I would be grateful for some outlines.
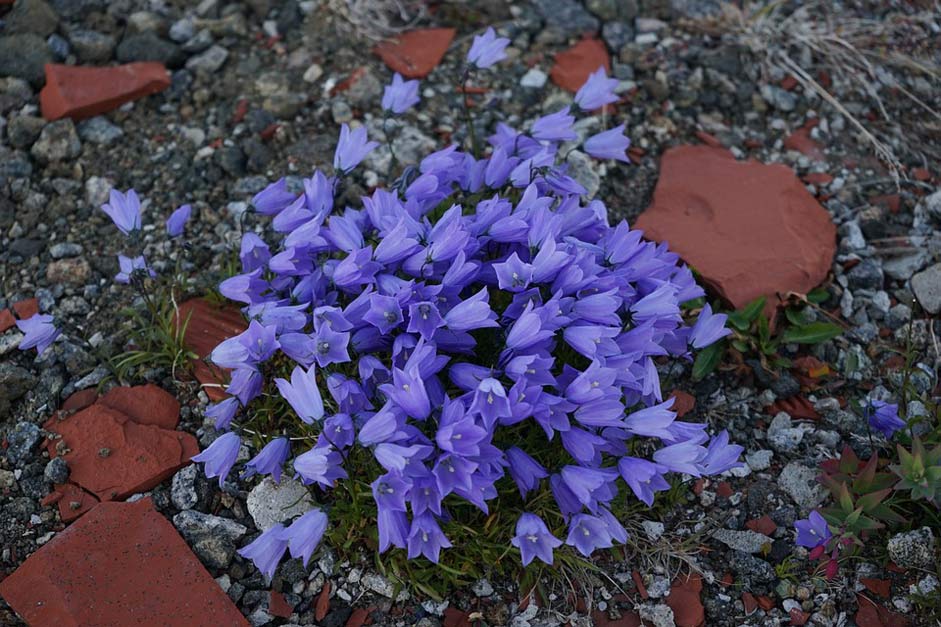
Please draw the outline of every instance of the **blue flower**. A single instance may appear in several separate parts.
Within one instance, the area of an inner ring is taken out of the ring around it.
[[[210,478],[218,476],[218,482],[221,489],[238,456],[241,441],[238,435],[230,431],[218,437],[207,449],[192,457],[192,461],[203,463],[206,476]]]
[[[252,560],[257,569],[269,579],[273,577],[278,565],[288,546],[288,540],[283,538],[285,530],[281,524],[277,524],[260,534],[252,543],[236,551],[244,558]]]
[[[385,86],[382,101],[382,109],[398,114],[403,113],[410,108],[414,106],[420,101],[420,97],[418,93],[419,85],[419,80],[404,81],[402,76],[396,72],[390,85]]]
[[[497,37],[493,27],[488,27],[484,34],[475,36],[470,49],[467,55],[467,61],[480,69],[486,69],[498,62],[506,58],[505,48],[510,44],[509,38]]]
[[[630,145],[630,140],[624,134],[624,123],[614,128],[597,134],[587,139],[584,143],[584,147],[586,152],[593,157],[600,159],[613,159],[628,163],[631,161],[625,152]]]
[[[170,237],[176,237],[182,235],[185,226],[191,216],[192,208],[190,204],[184,204],[175,210],[166,221],[166,228],[167,232]]]
[[[563,544],[561,540],[553,536],[541,518],[534,514],[526,512],[521,515],[517,522],[516,529],[516,534],[511,540],[511,544],[520,550],[523,565],[527,566],[537,557],[546,564],[553,565],[553,550]]]
[[[896,432],[906,427],[906,422],[899,417],[898,410],[898,404],[891,404],[880,400],[870,399],[865,409],[865,412],[869,425],[883,434],[886,439],[891,439]]]
[[[310,558],[322,539],[328,524],[328,518],[321,510],[316,508],[310,510],[297,519],[288,527],[280,532],[279,541],[287,541],[291,556],[295,558],[302,558],[304,566],[307,567]]]
[[[334,158],[333,166],[336,170],[348,174],[375,148],[379,145],[376,141],[368,141],[366,128],[361,126],[352,131],[345,122],[341,127],[340,135]]]
[[[16,327],[25,334],[18,347],[21,351],[36,347],[37,354],[41,354],[54,342],[61,332],[55,325],[53,316],[46,314],[36,314],[26,319],[16,321]]]
[[[290,453],[290,444],[288,438],[280,437],[272,440],[253,458],[246,465],[246,471],[242,474],[242,479],[258,474],[270,474],[276,483],[280,482],[282,468]]]
[[[574,100],[583,111],[593,111],[607,104],[617,102],[618,98],[613,92],[619,83],[617,79],[608,79],[604,65],[591,73],[586,81],[578,90]]]
[[[125,194],[113,189],[109,193],[109,202],[100,207],[110,217],[117,228],[126,235],[141,229],[141,213],[140,202],[135,190],[129,189]]]

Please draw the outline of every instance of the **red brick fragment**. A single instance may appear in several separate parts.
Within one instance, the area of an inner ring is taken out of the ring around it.
[[[330,599],[331,583],[327,580],[323,586],[316,603],[315,608],[315,612],[314,619],[319,622],[324,619],[328,612],[330,607]]]
[[[195,298],[182,303],[179,308],[177,320],[186,324],[184,339],[188,348],[198,355],[199,360],[194,362],[194,374],[211,400],[216,401],[224,399],[226,395],[223,389],[229,375],[223,370],[213,365],[206,359],[215,347],[224,340],[245,331],[248,326],[238,308],[231,306],[217,306],[202,298]]]
[[[810,618],[810,614],[802,611],[796,608],[792,608],[789,612],[789,617],[792,625],[800,627],[806,624]]]
[[[716,495],[725,498],[731,497],[734,492],[730,484],[726,481],[721,481],[716,488]]]
[[[760,518],[747,521],[745,525],[750,530],[760,533],[769,537],[773,535],[777,528],[777,527],[773,520],[767,515],[765,515]]]
[[[639,594],[641,598],[645,600],[649,598],[649,595],[644,584],[643,579],[640,573],[635,569],[632,573],[632,579]]]
[[[361,627],[366,624],[369,617],[369,610],[362,608],[356,608],[349,617],[346,623],[346,627]]]
[[[765,611],[769,611],[775,607],[775,603],[774,600],[767,596],[757,596],[757,600],[759,607]]]
[[[784,147],[789,150],[793,150],[801,153],[813,159],[820,161],[825,159],[824,153],[820,145],[810,136],[809,131],[805,128],[801,128],[789,135],[784,141]]]
[[[185,625],[195,627],[224,625],[238,627],[249,625],[241,613],[201,564],[168,520],[155,510],[150,498],[131,503],[102,503],[34,553],[11,575],[0,582],[0,594],[29,625]]]
[[[803,180],[808,183],[817,186],[823,186],[828,184],[833,181],[833,176],[825,172],[813,172],[804,175]]]
[[[886,579],[865,578],[861,578],[860,581],[868,590],[884,598],[889,598],[891,591],[891,581]]]
[[[555,56],[555,63],[550,71],[550,77],[558,86],[574,93],[584,84],[590,74],[603,66],[610,74],[610,56],[603,42],[596,39],[583,39],[567,50],[559,53]]]
[[[750,615],[755,612],[758,608],[758,601],[752,593],[748,592],[744,592],[742,595],[742,600],[746,616]]]
[[[269,597],[268,612],[274,616],[282,618],[290,618],[294,609],[287,601],[282,593],[272,590]]]
[[[154,425],[169,430],[175,430],[179,422],[180,404],[176,398],[161,388],[153,384],[129,387],[124,386],[112,388],[100,399],[100,403],[125,414],[140,425]]]
[[[443,627],[472,627],[472,624],[469,618],[469,614],[454,607],[449,607],[444,610],[443,619]]]
[[[89,388],[73,393],[62,405],[60,409],[66,412],[75,412],[86,408],[93,404],[98,398],[97,390],[94,388]]]
[[[63,420],[51,419],[43,426],[46,430],[62,435],[61,439],[46,441],[50,456],[62,455],[69,465],[71,481],[91,492],[104,501],[124,499],[133,494],[151,489],[187,464],[192,456],[198,452],[198,445],[192,435],[151,425],[141,425],[122,413],[101,404],[97,403]]]
[[[721,141],[713,135],[704,131],[697,130],[695,134],[698,139],[705,144],[717,148],[723,148]]]
[[[672,408],[677,414],[677,418],[681,418],[694,409],[695,405],[695,397],[688,393],[682,390],[674,390],[670,397],[675,399]]]
[[[40,94],[40,103],[43,117],[52,120],[68,117],[79,120],[102,114],[115,109],[124,104],[164,90],[170,86],[170,77],[163,64],[155,62],[139,62],[117,66],[97,67],[72,66],[53,64],[45,64],[46,83]]]
[[[674,620],[677,627],[700,627],[705,624],[705,615],[700,596],[702,589],[702,577],[698,574],[694,573],[685,576],[681,575],[672,584],[670,593],[666,599],[666,603],[674,611]]]
[[[380,43],[373,48],[373,52],[381,58],[389,68],[408,78],[424,78],[438,65],[451,44],[456,32],[454,28],[431,28],[412,30]]]
[[[15,325],[16,320],[14,317],[12,312],[8,309],[0,310],[0,334],[4,333]]]
[[[22,300],[13,304],[13,309],[19,319],[24,320],[28,319],[37,314],[39,311],[38,299],[34,298]]]
[[[56,502],[58,506],[61,521],[68,523],[78,518],[94,507],[99,503],[99,499],[94,496],[73,483],[68,483],[55,486],[53,494],[59,494],[60,498],[58,498]]]

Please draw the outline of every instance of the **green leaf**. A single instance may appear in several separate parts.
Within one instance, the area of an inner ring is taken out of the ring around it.
[[[741,331],[747,331],[752,323],[756,320],[763,310],[766,302],[766,297],[759,297],[740,310],[735,311],[728,314],[728,320],[733,326]]]
[[[725,352],[726,344],[725,340],[713,344],[707,347],[698,353],[695,359],[692,371],[692,375],[695,380],[700,380],[715,370],[720,362]]]
[[[809,302],[816,304],[820,304],[824,302],[829,298],[829,294],[826,289],[822,288],[817,288],[806,294],[806,297]]]
[[[827,322],[814,322],[803,326],[787,328],[782,334],[782,341],[786,343],[815,344],[821,343],[837,337],[842,333],[842,329],[838,325]]]

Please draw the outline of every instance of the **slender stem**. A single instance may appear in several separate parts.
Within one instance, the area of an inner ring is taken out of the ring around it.
[[[467,89],[471,73],[469,68],[465,68],[462,79],[462,85],[461,92],[465,122],[468,128],[468,132],[471,140],[472,152],[475,158],[480,158],[480,153],[473,121],[468,103],[468,96]]]
[[[384,110],[383,117],[383,132],[386,136],[386,140],[391,156],[391,161],[389,170],[390,174],[395,171],[398,164],[398,160],[396,155],[392,138],[387,126],[389,119],[388,114],[388,110]]]

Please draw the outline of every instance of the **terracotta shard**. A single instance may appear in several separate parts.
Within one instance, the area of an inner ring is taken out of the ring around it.
[[[282,593],[272,590],[270,593],[269,599],[268,612],[274,616],[282,618],[290,618],[294,609],[287,601]]]
[[[835,250],[836,231],[829,215],[808,192],[791,170],[783,165],[767,165],[752,161],[737,162],[729,151],[705,146],[681,146],[668,150],[662,157],[661,170],[652,205],[638,219],[635,226],[643,230],[649,239],[665,242],[701,275],[705,283],[734,308],[741,308],[759,296],[767,296],[770,304],[776,302],[776,293],[796,292],[807,293],[822,282],[829,272]]]
[[[63,420],[53,418],[44,425],[45,430],[62,435],[61,439],[47,441],[50,456],[62,455],[69,465],[71,480],[104,501],[124,499],[133,494],[151,489],[188,463],[198,446],[192,435],[155,426],[139,424],[124,414],[100,403],[97,403]]]
[[[585,82],[590,74],[602,66],[610,73],[610,57],[604,43],[596,39],[585,39],[580,41],[568,50],[558,53],[555,57],[555,62],[550,72],[551,79],[560,87],[575,93]]]
[[[218,344],[228,338],[239,334],[247,329],[247,324],[238,308],[231,306],[217,306],[202,298],[195,298],[180,304],[177,320],[187,324],[184,337],[187,347],[199,356],[199,360],[195,361],[193,365],[194,374],[211,401],[219,401],[226,397],[224,387],[229,377],[226,371],[211,364],[207,358]]]
[[[86,388],[86,389],[75,392],[62,404],[60,410],[66,412],[73,412],[81,410],[93,404],[98,398],[97,390],[94,388]]]
[[[0,310],[0,334],[4,333],[15,325],[15,319],[12,313],[9,309]]]
[[[170,85],[170,77],[163,64],[155,62],[140,62],[108,67],[81,67],[53,64],[45,64],[46,82],[40,94],[40,103],[43,117],[49,120],[70,117],[75,120],[89,118],[115,109],[124,104],[164,90]]]
[[[125,414],[140,425],[154,425],[169,430],[175,430],[179,421],[180,403],[170,394],[154,384],[147,384],[142,386],[124,387],[115,387],[110,390],[100,399],[100,403]]]
[[[702,580],[699,574],[691,574],[687,576],[680,575],[671,586],[671,590],[666,600],[667,605],[673,609],[675,624],[679,627],[700,627],[705,624],[704,608],[701,601]]]
[[[380,43],[373,48],[373,52],[378,55],[389,68],[408,78],[422,78],[428,75],[439,63],[451,44],[456,32],[454,28],[430,28],[413,30],[402,34],[393,39]]]
[[[822,148],[810,135],[808,129],[802,128],[792,133],[784,140],[783,144],[786,149],[797,151],[815,160],[820,161],[825,160],[825,156]]]
[[[671,409],[677,413],[677,418],[681,418],[687,414],[695,408],[695,397],[683,390],[675,390],[670,396],[675,400]]]
[[[205,569],[170,523],[155,510],[150,498],[131,503],[102,503],[30,556],[15,572],[0,583],[0,594],[29,625],[99,625],[248,626],[247,621]]]
[[[92,495],[73,483],[56,485],[53,494],[59,493],[59,497],[56,502],[58,506],[61,520],[67,523],[72,521],[80,517],[99,503],[99,499]]]
[[[34,298],[22,300],[13,304],[13,309],[19,319],[24,320],[28,319],[39,312],[38,299]]]

